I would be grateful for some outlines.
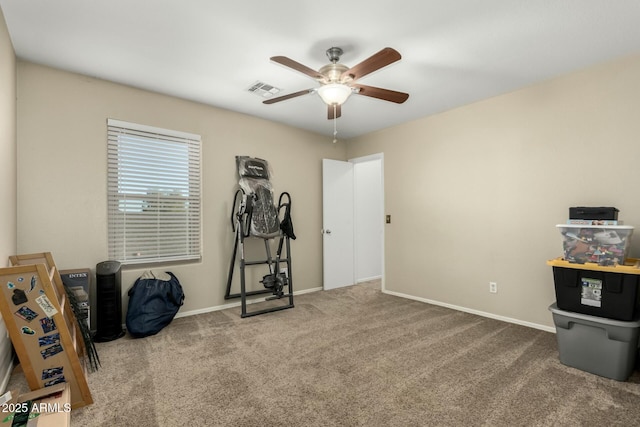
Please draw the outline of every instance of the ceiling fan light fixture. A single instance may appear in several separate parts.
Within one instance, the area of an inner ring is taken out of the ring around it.
[[[342,105],[348,98],[352,92],[352,88],[344,84],[336,83],[331,83],[322,86],[318,89],[318,93],[322,100],[328,105]]]

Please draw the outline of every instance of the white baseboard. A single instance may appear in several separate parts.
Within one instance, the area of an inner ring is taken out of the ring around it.
[[[216,311],[223,310],[229,308],[240,307],[242,302],[238,301],[236,302],[200,309],[187,311],[176,314],[175,318],[186,317]],[[319,291],[323,289],[322,287],[318,287],[314,288],[297,291],[294,291],[294,296]],[[251,300],[247,300],[247,304],[259,303],[264,301],[264,299],[259,297]]]
[[[382,290],[383,293],[399,297],[418,301],[430,304],[444,307],[480,316],[528,327],[537,329],[549,332],[556,333],[555,328],[539,324],[503,316],[455,305],[432,300],[387,290]]]
[[[324,290],[322,286],[319,287],[317,287],[303,290],[299,291],[294,291],[294,296],[296,295],[300,295],[304,294],[311,293]]]
[[[376,276],[364,278],[361,278],[356,280],[356,283],[361,283],[376,280],[382,279],[382,276],[380,275]]]
[[[556,333],[555,328],[548,326],[490,313],[464,307],[410,295],[392,291],[382,290],[383,293],[399,297],[448,308],[455,310],[510,323],[516,324],[553,333]],[[241,301],[200,309],[187,311],[178,313],[174,318],[186,317],[231,308],[240,307]],[[294,292],[294,296],[315,292],[323,290],[321,287],[312,288]],[[256,299],[248,300],[247,304],[259,303],[265,301],[261,297]],[[367,279],[362,281],[374,280],[378,278]],[[9,369],[9,374],[12,372]]]

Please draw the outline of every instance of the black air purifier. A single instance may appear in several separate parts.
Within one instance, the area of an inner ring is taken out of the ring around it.
[[[122,325],[121,281],[121,264],[116,261],[104,261],[96,265],[96,295],[97,317],[97,327],[96,334],[94,338],[94,342],[105,342],[114,340],[120,338],[125,335]]]

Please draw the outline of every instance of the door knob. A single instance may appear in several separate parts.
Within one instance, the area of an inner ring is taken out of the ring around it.
[[[326,231],[325,229],[325,233],[330,235],[331,234],[331,230],[327,229]]]

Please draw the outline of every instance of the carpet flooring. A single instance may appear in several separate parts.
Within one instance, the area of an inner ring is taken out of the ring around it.
[[[111,342],[97,344],[103,367],[88,378],[95,404],[72,412],[72,426],[463,426],[640,426],[640,374],[637,370],[627,382],[618,382],[562,365],[559,361],[555,334],[383,294],[375,282],[334,290],[296,296],[295,308],[244,319],[239,316],[239,307],[174,320],[156,336],[136,340],[128,336]],[[13,374],[10,387],[26,384],[20,374]]]

